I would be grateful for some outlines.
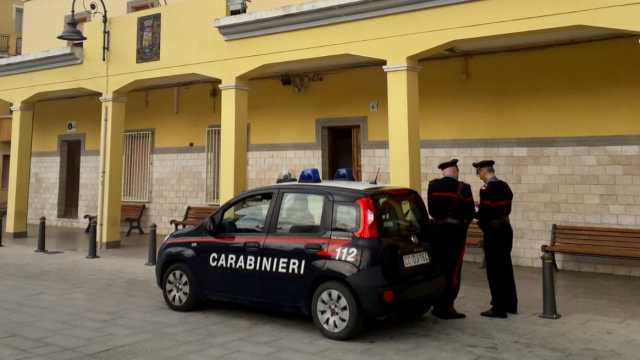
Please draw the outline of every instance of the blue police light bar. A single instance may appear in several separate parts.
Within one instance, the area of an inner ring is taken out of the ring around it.
[[[299,183],[320,183],[321,179],[319,171],[317,168],[312,168],[310,169],[306,169],[301,172],[299,179]]]
[[[336,174],[335,172],[334,180],[351,181],[355,181],[355,179],[353,175],[353,170],[350,168],[339,168],[341,169],[337,169]]]

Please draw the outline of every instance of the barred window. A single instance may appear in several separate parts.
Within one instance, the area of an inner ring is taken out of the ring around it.
[[[209,204],[219,204],[219,186],[220,164],[220,153],[221,149],[220,145],[221,137],[221,129],[218,127],[214,127],[206,129],[206,163],[205,167],[206,175],[206,202]]]
[[[150,131],[132,131],[123,134],[123,182],[122,201],[129,202],[146,202],[150,201],[151,185],[152,143],[152,137],[153,133]]]

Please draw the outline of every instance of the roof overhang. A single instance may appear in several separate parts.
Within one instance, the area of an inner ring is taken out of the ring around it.
[[[299,74],[334,71],[344,69],[372,66],[379,66],[382,72],[382,66],[386,64],[385,60],[349,54],[343,54],[307,59],[290,61],[263,65],[243,75],[245,77],[249,79],[256,79],[276,77],[287,74]]]
[[[514,51],[552,46],[568,45],[573,44],[634,36],[638,36],[637,32],[623,30],[582,25],[564,27],[491,36],[456,40],[429,50],[417,56],[420,60],[424,60],[492,53]]]
[[[436,7],[468,2],[478,0],[318,0],[306,2],[302,4],[286,6],[264,11],[224,17],[215,20],[214,25],[220,32],[226,40],[232,40],[321,26],[401,13]]]
[[[79,64],[83,62],[83,49],[79,47],[66,47],[62,48],[54,49],[1,59],[0,60],[0,76],[5,76],[9,75],[36,71],[66,66]]]

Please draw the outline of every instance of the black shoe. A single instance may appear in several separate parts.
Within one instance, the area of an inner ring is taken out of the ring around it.
[[[496,310],[495,308],[492,308],[480,314],[484,317],[495,318],[506,319],[507,317],[507,313],[503,311]]]
[[[435,309],[431,312],[435,317],[446,320],[457,319],[461,319],[466,318],[466,315],[458,312],[454,309],[449,310],[445,311],[442,311]]]
[[[506,312],[513,315],[517,315],[518,313],[517,309],[513,309]]]

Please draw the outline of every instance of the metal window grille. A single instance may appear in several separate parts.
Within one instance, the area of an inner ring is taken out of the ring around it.
[[[150,201],[151,185],[152,144],[152,131],[136,131],[123,133],[123,183],[122,200],[126,202],[146,202]]]
[[[206,162],[205,166],[206,176],[206,191],[205,189],[206,197],[206,202],[209,204],[219,204],[219,180],[220,174],[221,130],[220,128],[208,128],[206,131]]]

